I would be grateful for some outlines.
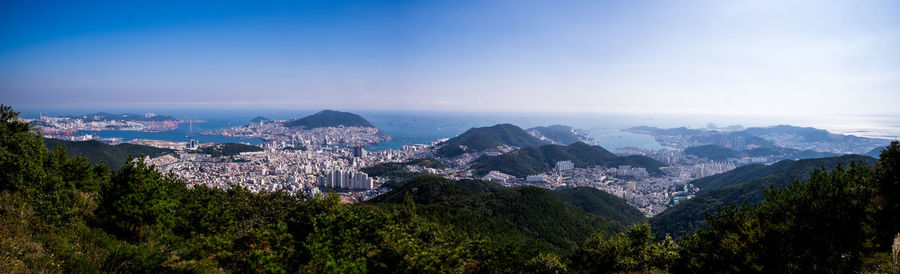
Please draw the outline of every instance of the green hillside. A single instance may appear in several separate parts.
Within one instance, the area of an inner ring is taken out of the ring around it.
[[[570,205],[581,209],[586,212],[610,219],[626,226],[628,226],[646,221],[646,217],[641,212],[621,198],[598,189],[590,187],[578,187],[574,188],[559,189],[553,192],[560,200]]]
[[[70,141],[46,138],[48,139],[43,139],[46,146],[51,149],[61,145],[66,148],[66,151],[69,156],[83,156],[93,163],[101,164],[105,164],[116,170],[123,166],[127,161],[130,155],[135,158],[145,156],[156,157],[175,152],[170,149],[160,148],[126,143],[115,145],[110,145],[96,140],[82,141]]]
[[[394,188],[398,187],[411,181],[418,177],[422,173],[413,172],[407,169],[407,166],[414,165],[422,166],[428,168],[442,169],[445,167],[440,162],[432,158],[424,158],[420,159],[416,159],[403,163],[381,163],[368,167],[359,170],[370,176],[375,177],[384,177],[389,180],[382,187]]]
[[[460,135],[450,139],[442,144],[436,151],[437,155],[443,157],[452,157],[471,152],[477,152],[495,148],[501,145],[506,145],[520,147],[534,147],[546,144],[546,143],[532,136],[517,126],[509,124],[499,124],[490,127],[472,128]]]
[[[598,214],[589,214],[560,200],[551,190],[533,187],[506,188],[491,182],[468,180],[457,182],[436,176],[422,175],[409,183],[371,200],[372,204],[403,204],[409,196],[419,207],[419,214],[431,215],[431,220],[464,229],[471,234],[480,234],[500,238],[508,238],[510,234],[523,239],[534,239],[539,243],[563,250],[572,250],[577,244],[594,232],[616,232],[624,230],[623,226]],[[579,197],[570,197],[573,201]]]
[[[211,155],[213,157],[228,156],[232,156],[237,155],[243,152],[250,152],[263,151],[263,148],[258,146],[245,144],[235,143],[225,143],[221,144],[215,144],[199,148],[197,151],[198,153],[207,154]]]
[[[694,180],[689,183],[699,188],[701,192],[704,192],[729,186],[759,178],[766,177],[787,167],[795,162],[792,160],[783,160],[771,165],[752,164],[739,167],[727,172],[714,175]]]
[[[691,155],[716,161],[724,161],[729,158],[754,157],[765,157],[771,159],[792,159],[796,160],[801,159],[820,158],[840,156],[840,154],[825,152],[819,152],[811,150],[800,150],[775,146],[761,147],[745,150],[736,150],[716,145],[703,145],[688,148],[683,151],[687,155]]]
[[[765,147],[759,148],[741,151],[745,156],[754,157],[766,157],[784,159],[799,159],[820,158],[840,156],[840,154],[825,152],[819,152],[811,150],[801,150],[779,147]]]
[[[518,177],[523,177],[548,171],[559,161],[571,160],[577,168],[582,168],[596,165],[607,166],[631,165],[637,167],[644,167],[651,173],[660,174],[659,168],[665,165],[646,156],[631,156],[619,157],[599,146],[593,146],[579,142],[568,146],[556,145],[545,145],[538,147],[527,147],[497,156],[481,157],[472,163],[472,169],[476,170],[476,175],[481,176],[492,170],[495,170]]]
[[[787,125],[777,125],[779,126],[763,127],[753,127],[745,129],[744,132],[754,135],[792,135],[800,137],[803,141],[810,142],[823,142],[829,140],[830,133],[825,130],[808,127],[799,127]]]
[[[329,110],[323,110],[314,114],[298,119],[286,122],[283,126],[290,127],[319,128],[320,127],[336,127],[340,126],[349,127],[375,127],[368,121],[362,117],[353,113]]]
[[[864,154],[863,155],[875,158],[878,158],[882,152],[882,151],[886,149],[886,147],[877,147]]]
[[[705,218],[706,214],[715,212],[719,208],[732,204],[739,204],[746,203],[755,204],[763,199],[763,191],[769,187],[782,188],[795,181],[804,181],[809,179],[810,173],[819,168],[834,169],[837,165],[848,166],[854,162],[870,165],[874,164],[876,160],[869,157],[857,155],[848,155],[837,157],[799,160],[767,176],[724,187],[703,192],[694,197],[666,210],[650,219],[653,229],[659,233],[668,233],[675,236],[681,236],[688,232],[704,226],[706,222]],[[740,174],[749,178],[758,176]],[[762,169],[761,172],[769,172],[769,169]]]
[[[739,158],[743,156],[742,153],[736,150],[724,147],[717,145],[704,145],[700,146],[690,147],[684,150],[684,154],[688,155],[692,155],[696,156],[700,158],[704,158],[716,161],[723,161],[729,158]]]

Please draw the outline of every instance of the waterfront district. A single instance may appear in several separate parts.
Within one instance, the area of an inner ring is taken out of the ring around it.
[[[763,157],[745,157],[716,161],[685,154],[682,150],[671,149],[649,150],[631,147],[614,149],[617,155],[643,155],[664,163],[661,174],[652,174],[644,168],[628,166],[575,168],[571,161],[558,161],[550,171],[521,178],[493,170],[482,176],[475,176],[471,166],[472,162],[482,156],[494,156],[512,151],[518,147],[504,145],[486,151],[465,153],[451,158],[436,157],[435,149],[448,139],[437,140],[429,144],[404,145],[399,149],[389,149],[378,151],[366,151],[363,147],[388,140],[389,136],[374,127],[286,127],[285,121],[262,120],[248,125],[205,132],[201,134],[245,138],[258,138],[266,141],[259,149],[214,155],[202,153],[205,148],[223,145],[211,143],[198,143],[196,136],[188,136],[185,142],[153,140],[134,140],[130,143],[173,149],[174,153],[143,160],[164,173],[171,173],[191,186],[200,184],[225,189],[237,185],[255,191],[286,191],[297,194],[315,196],[331,190],[340,193],[346,202],[363,201],[387,192],[390,178],[370,176],[359,169],[385,163],[406,163],[417,159],[434,158],[442,163],[441,169],[412,164],[403,166],[408,172],[437,174],[451,179],[481,179],[496,182],[509,187],[528,185],[552,189],[583,186],[596,188],[622,198],[648,216],[653,216],[685,199],[691,199],[700,189],[688,183],[693,180],[729,171],[739,166],[754,163],[771,163],[779,159]],[[141,121],[105,119],[98,117],[42,117],[28,122],[41,126],[44,137],[77,140],[93,139],[90,135],[74,135],[79,130],[118,129],[126,128],[142,131],[170,130],[187,121],[150,119],[158,116],[146,113]],[[107,143],[120,143],[121,139],[105,139]]]

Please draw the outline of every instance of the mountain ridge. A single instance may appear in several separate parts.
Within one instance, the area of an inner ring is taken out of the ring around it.
[[[740,205],[744,203],[755,204],[763,199],[763,191],[769,187],[782,188],[796,181],[808,181],[811,172],[824,167],[829,170],[834,169],[837,165],[848,166],[852,163],[856,162],[872,166],[877,160],[870,157],[859,155],[845,155],[843,156],[800,160],[786,163],[791,164],[767,176],[755,178],[744,182],[728,184],[723,187],[703,192],[694,197],[668,209],[650,219],[651,224],[656,232],[661,234],[666,233],[679,237],[692,230],[705,226],[705,214],[716,212],[720,208],[730,204]],[[738,173],[729,173],[725,174],[733,175]]]
[[[335,127],[341,126],[348,127],[367,127],[374,128],[374,126],[367,120],[359,115],[348,112],[329,110],[326,109],[305,117],[298,119],[285,122],[283,126],[290,127],[302,127],[306,128]]]
[[[521,178],[530,175],[542,173],[551,169],[557,161],[571,160],[577,169],[597,165],[612,167],[622,165],[629,165],[646,168],[649,173],[660,174],[659,168],[665,165],[647,156],[617,156],[601,147],[586,144],[581,141],[568,146],[558,145],[545,145],[538,147],[525,147],[497,156],[484,156],[474,161],[471,167],[476,171],[476,175],[484,175],[490,171],[495,170]]]
[[[587,212],[581,208],[562,201],[552,190],[528,186],[512,188],[507,188],[495,183],[478,180],[463,180],[455,181],[432,175],[420,175],[413,181],[365,202],[373,205],[387,207],[414,202],[419,214],[429,215],[433,219],[464,230],[470,233],[487,235],[503,238],[512,235],[521,239],[532,239],[561,250],[570,250],[585,238],[595,232],[613,233],[624,230],[624,225],[607,217]],[[578,196],[570,199],[575,201]]]
[[[444,142],[435,152],[438,156],[447,157],[453,157],[470,152],[478,152],[495,148],[502,145],[506,145],[518,147],[533,147],[545,144],[547,143],[529,134],[519,127],[511,124],[498,124],[493,126],[472,128],[463,133]]]
[[[71,141],[48,138],[44,138],[43,140],[46,147],[51,150],[58,146],[63,146],[70,157],[81,155],[88,159],[91,163],[106,164],[115,171],[125,164],[130,156],[135,157],[147,156],[154,157],[175,153],[170,149],[152,147],[148,146],[125,143],[114,145],[110,145],[96,140],[82,141]]]

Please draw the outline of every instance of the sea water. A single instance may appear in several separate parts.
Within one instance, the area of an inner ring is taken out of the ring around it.
[[[889,116],[851,116],[777,117],[755,116],[640,114],[557,114],[535,113],[477,113],[422,111],[395,111],[349,110],[371,121],[373,125],[391,135],[392,140],[366,147],[370,150],[397,149],[406,144],[427,144],[439,139],[454,137],[471,128],[489,126],[501,123],[510,123],[525,129],[538,126],[565,125],[584,130],[601,146],[610,150],[620,147],[636,147],[648,149],[664,148],[650,136],[623,131],[629,127],[645,125],[665,128],[678,127],[700,128],[712,123],[722,126],[740,124],[746,127],[786,124],[820,128],[836,133],[886,139],[885,143],[900,138],[900,118]],[[199,133],[249,124],[254,117],[261,116],[271,119],[291,119],[303,117],[314,113],[319,110],[277,110],[229,109],[225,110],[203,109],[199,110],[183,109],[106,109],[102,110],[54,110],[42,112],[46,116],[80,115],[103,111],[113,113],[140,113],[153,112],[159,115],[170,115],[183,120],[202,120],[206,122],[180,125],[174,130],[163,132],[118,131],[83,131],[78,134],[91,134],[106,138],[122,138],[125,142],[137,139],[151,139],[184,142],[190,134],[201,142],[213,142],[217,143],[236,142],[263,144],[265,140],[233,138],[215,135],[203,135]],[[24,110],[21,115],[26,118],[38,118],[39,112],[32,110]]]

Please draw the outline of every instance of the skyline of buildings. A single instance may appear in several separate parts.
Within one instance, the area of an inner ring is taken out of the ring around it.
[[[200,184],[218,188],[229,188],[237,184],[252,191],[286,191],[297,194],[312,195],[326,191],[336,191],[354,201],[364,201],[388,190],[380,186],[392,178],[372,177],[359,170],[381,163],[398,163],[434,156],[432,150],[441,141],[435,140],[429,144],[405,145],[398,149],[368,151],[364,147],[389,140],[387,135],[375,128],[345,127],[330,127],[307,129],[283,127],[280,120],[271,120],[201,132],[207,136],[218,135],[265,140],[262,151],[241,153],[217,157],[199,153],[199,148],[208,147],[209,143],[176,142],[157,140],[136,140],[132,143],[174,148],[177,153],[145,160],[163,172],[171,172],[191,186]],[[646,168],[621,165],[604,168],[592,167],[576,168],[572,160],[556,161],[550,171],[521,178],[493,170],[480,177],[472,176],[470,165],[477,157],[498,155],[515,151],[517,147],[502,145],[480,152],[447,159],[439,158],[445,167],[440,169],[411,166],[404,167],[407,171],[435,174],[452,179],[482,179],[510,187],[529,185],[552,189],[585,186],[599,189],[622,198],[650,217],[668,207],[690,198],[699,190],[689,185],[688,181],[729,171],[741,165],[774,162],[778,158],[750,157],[729,158],[723,161],[712,161],[685,154],[682,150],[664,148],[656,150],[634,147],[617,147],[613,149],[618,156],[643,155],[667,164],[661,169],[663,174],[652,174]],[[70,124],[79,119],[43,117],[35,121],[51,127]],[[73,130],[97,128],[91,123],[121,123],[117,121],[93,121],[74,124]],[[710,142],[729,141],[721,138],[706,140]],[[781,140],[791,140],[781,136],[775,136]],[[742,145],[739,138],[733,145]],[[190,141],[194,141],[193,134],[189,133]],[[145,118],[156,116],[146,113]]]

